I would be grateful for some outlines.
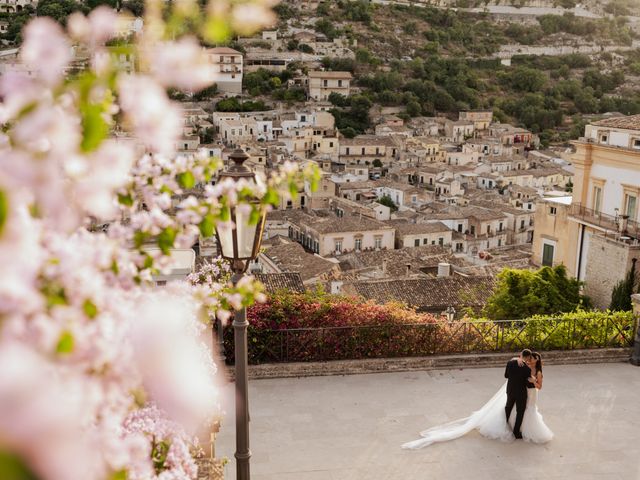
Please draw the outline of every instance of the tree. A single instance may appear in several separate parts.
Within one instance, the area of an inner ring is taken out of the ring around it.
[[[87,11],[88,9],[80,3],[73,0],[41,0],[36,7],[36,16],[48,16],[60,23],[65,23],[68,16],[75,11]]]
[[[378,203],[384,205],[390,208],[392,212],[398,211],[398,207],[389,195],[384,195],[375,201]]]
[[[383,166],[383,164],[381,160],[379,159],[374,159],[372,166],[378,168],[382,168]]]
[[[616,284],[613,289],[609,309],[613,311],[628,311],[632,310],[631,296],[634,292],[635,286],[635,267],[636,259],[633,259],[631,268],[624,279]]]
[[[552,267],[543,267],[536,271],[512,269],[504,269],[498,275],[498,282],[494,292],[487,302],[484,313],[491,319],[515,319],[528,317],[534,315],[550,315],[565,312],[570,312],[583,307],[588,307],[590,303],[587,297],[580,294],[581,281],[568,277],[566,269],[563,265]]]
[[[133,15],[137,17],[141,17],[144,13],[144,0],[128,0],[122,3],[122,8],[129,11],[133,14]]]
[[[412,117],[415,117],[420,115],[422,110],[419,102],[415,100],[413,100],[406,104],[406,113]]]

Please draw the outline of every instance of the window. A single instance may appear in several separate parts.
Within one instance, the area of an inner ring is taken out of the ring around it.
[[[328,81],[326,80],[323,81],[323,86],[326,87],[328,86]]]
[[[334,146],[333,142],[330,142],[329,145],[331,148]]]
[[[490,235],[491,233],[491,226],[489,225],[487,225],[487,235]]]
[[[428,238],[423,238],[423,245],[427,245],[428,243]]]
[[[630,194],[625,194],[625,206],[624,210],[625,214],[631,219],[635,219],[637,210],[637,196]]]
[[[503,222],[500,222],[499,225],[499,230],[497,230],[501,232],[503,229]]]
[[[600,137],[600,143],[602,143],[606,144],[608,141],[608,135],[604,134],[603,133]]]
[[[334,245],[335,248],[334,249],[335,253],[338,254],[342,253],[342,241],[341,239],[339,240],[335,240]]]
[[[525,227],[525,220],[521,220],[520,227],[522,229],[526,228]]]
[[[378,250],[382,248],[382,237],[378,236],[374,238],[374,248]]]
[[[475,235],[475,227],[476,226],[472,225],[470,227],[470,233],[471,235]]]
[[[602,197],[602,188],[599,186],[594,186],[593,191],[593,209],[596,213],[601,211]]]
[[[415,239],[414,242],[414,246],[416,247],[420,246],[420,239]]]
[[[640,149],[640,139],[633,139],[632,148],[635,149]]]
[[[338,87],[342,87],[342,80],[338,80]]]
[[[499,248],[502,244],[502,240],[500,239],[498,239],[498,246]]]
[[[438,244],[441,246],[445,245],[444,244],[444,239],[443,237],[439,237],[438,240]]]
[[[542,265],[545,266],[553,266],[554,249],[554,245],[553,245],[546,243],[543,246]]]
[[[355,249],[356,251],[360,251],[362,248],[362,238],[355,238]]]
[[[346,149],[346,155],[349,155],[350,153],[350,149],[348,146]]]
[[[463,244],[461,243],[456,243],[456,247],[455,248],[456,252],[462,252],[463,250]]]
[[[457,229],[457,231],[461,233],[463,230],[463,224],[458,224]]]
[[[365,155],[365,147],[362,147],[361,152],[362,155]]]
[[[557,207],[549,207],[549,214],[552,215],[556,215],[557,213]]]

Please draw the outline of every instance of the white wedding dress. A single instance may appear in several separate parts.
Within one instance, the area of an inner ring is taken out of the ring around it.
[[[480,409],[474,412],[470,416],[428,429],[419,433],[423,438],[403,444],[402,449],[419,449],[437,442],[449,441],[460,437],[475,429],[481,434],[486,437],[503,441],[511,441],[515,439],[512,432],[516,414],[516,409],[514,405],[508,425],[505,412],[506,396],[506,382],[498,392]],[[521,432],[524,440],[539,443],[545,443],[553,439],[553,433],[547,426],[538,410],[537,405],[538,390],[534,388],[527,388],[528,399],[521,427]]]

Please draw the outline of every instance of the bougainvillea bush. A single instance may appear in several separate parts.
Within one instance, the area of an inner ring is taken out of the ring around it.
[[[131,38],[122,35],[131,21],[105,6],[94,9],[88,17],[74,12],[62,26],[47,17],[37,17],[25,27],[19,60],[25,65],[0,76],[0,392],[0,479],[84,480],[193,479],[198,475],[192,458],[197,430],[219,412],[214,362],[202,339],[208,318],[228,319],[231,309],[252,304],[261,297],[259,285],[248,278],[234,287],[212,278],[219,273],[212,265],[192,282],[173,283],[162,289],[153,287],[152,276],[169,268],[172,248],[190,248],[200,235],[210,237],[216,228],[230,228],[230,207],[235,206],[256,222],[262,212],[298,190],[303,179],[317,180],[314,171],[305,176],[293,165],[286,165],[267,180],[210,183],[222,162],[204,153],[176,154],[175,145],[182,132],[182,112],[167,96],[168,87],[195,92],[216,82],[201,44],[225,41],[233,30],[244,35],[274,19],[267,1],[250,0],[198,2],[149,0],[146,4],[143,32]],[[120,64],[121,58],[133,58],[133,68]],[[200,185],[201,195],[189,194]]]
[[[257,304],[248,309],[247,317],[249,321],[249,362],[254,363],[281,361],[304,361],[357,358],[374,358],[434,353],[434,348],[446,334],[448,326],[432,315],[418,313],[397,303],[380,305],[354,297],[332,295],[321,292],[297,293],[283,291],[269,297],[265,303]],[[233,332],[227,328],[225,335],[225,351],[229,361],[233,361]]]
[[[635,319],[632,312],[581,311],[551,316],[535,316],[519,320],[497,321],[488,319],[467,317],[449,322],[444,317],[416,312],[400,304],[391,303],[380,305],[357,298],[315,292],[302,294],[283,291],[269,297],[267,302],[255,305],[248,310],[249,328],[249,362],[258,363],[422,356],[438,354],[453,354],[499,352],[512,352],[527,348],[539,350],[554,350],[609,347],[627,347],[632,345]],[[233,333],[230,328],[225,331],[225,352],[229,361],[233,361]]]

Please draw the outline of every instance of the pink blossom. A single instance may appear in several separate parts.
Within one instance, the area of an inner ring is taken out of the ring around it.
[[[180,134],[182,125],[181,113],[175,105],[169,101],[165,91],[149,77],[128,75],[121,78],[119,83],[120,105],[125,114],[127,120],[134,132],[147,148],[160,153],[171,153],[175,148],[175,142]]]
[[[167,87],[175,87],[182,90],[197,91],[210,85],[216,80],[210,63],[203,49],[194,37],[186,37],[174,42],[166,42],[154,44],[148,53],[152,74],[159,83]]]
[[[56,22],[47,17],[38,17],[28,23],[24,31],[24,41],[21,48],[20,55],[23,62],[38,71],[38,75],[47,85],[52,86],[61,80],[65,69],[72,58],[71,46],[62,29]]]

